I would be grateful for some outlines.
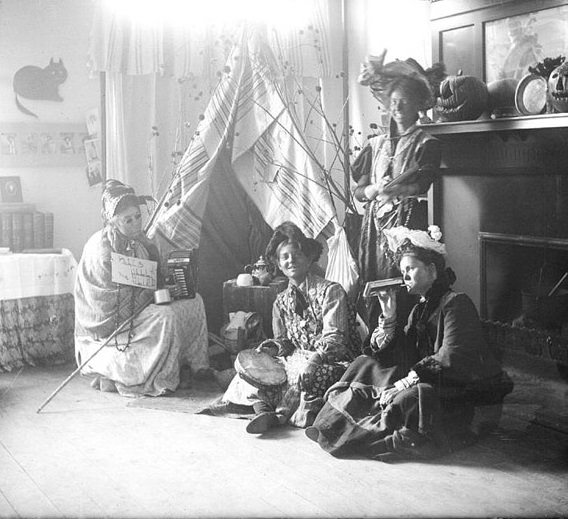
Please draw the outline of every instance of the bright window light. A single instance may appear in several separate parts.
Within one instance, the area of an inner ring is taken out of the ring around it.
[[[180,26],[209,25],[222,25],[227,23],[243,21],[259,22],[290,29],[304,25],[311,10],[311,1],[307,0],[105,0],[105,8],[119,16],[128,18],[137,23],[152,26],[158,26],[165,24]]]

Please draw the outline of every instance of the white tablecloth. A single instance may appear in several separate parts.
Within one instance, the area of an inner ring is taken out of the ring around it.
[[[41,296],[59,295],[66,293],[73,293],[77,263],[71,252],[63,248],[61,254],[0,254],[0,300],[5,300]]]

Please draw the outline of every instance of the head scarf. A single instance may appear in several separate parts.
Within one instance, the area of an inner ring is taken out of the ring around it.
[[[104,224],[107,225],[116,214],[118,205],[122,203],[123,207],[135,206],[140,206],[140,199],[137,197],[133,188],[117,180],[109,179],[103,184],[102,203],[102,216]]]

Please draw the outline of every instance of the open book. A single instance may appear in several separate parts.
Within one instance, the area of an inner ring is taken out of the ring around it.
[[[363,293],[363,297],[370,297],[377,296],[379,291],[404,285],[403,277],[397,277],[395,278],[391,278],[379,280],[371,281],[366,283]]]

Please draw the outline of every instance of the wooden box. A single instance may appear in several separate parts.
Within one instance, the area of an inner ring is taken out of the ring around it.
[[[285,289],[288,285],[288,280],[283,277],[277,277],[268,286],[251,286],[245,287],[237,286],[236,280],[229,280],[223,283],[223,311],[225,323],[229,321],[229,313],[237,311],[256,312],[261,315],[263,322],[263,328],[268,338],[272,336],[272,307],[278,293]]]

